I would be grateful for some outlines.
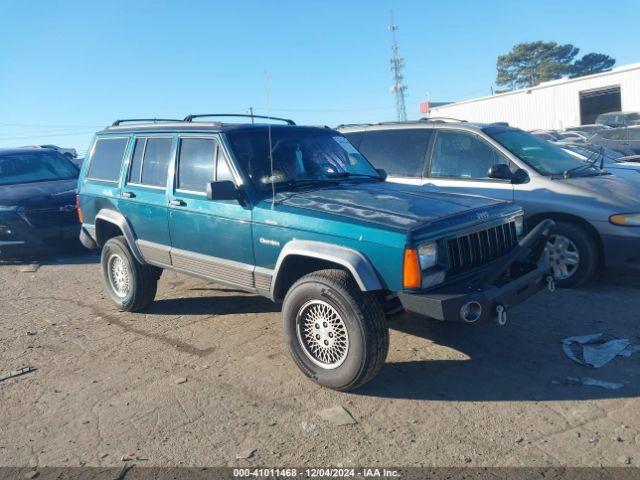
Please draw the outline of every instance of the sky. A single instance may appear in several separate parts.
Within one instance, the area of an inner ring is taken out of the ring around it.
[[[190,113],[247,113],[250,106],[259,114],[292,117],[297,123],[336,125],[342,123],[392,120],[396,118],[389,59],[391,54],[390,9],[394,10],[400,53],[405,59],[406,103],[408,118],[418,118],[420,101],[457,101],[489,94],[495,81],[497,56],[508,52],[515,43],[541,40],[575,44],[584,53],[595,52],[610,54],[620,66],[640,61],[637,32],[640,4],[637,0],[619,0],[602,4],[601,0],[471,1],[419,1],[203,0],[77,0],[0,0],[0,147],[50,143],[85,151],[94,132],[118,118],[155,117],[183,117]]]

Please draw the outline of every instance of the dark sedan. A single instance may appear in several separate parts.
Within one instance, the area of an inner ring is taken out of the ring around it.
[[[79,232],[79,226],[75,197],[79,169],[61,153],[47,149],[21,148],[19,149],[0,149],[0,257],[4,258],[35,253],[50,253],[76,245]]]

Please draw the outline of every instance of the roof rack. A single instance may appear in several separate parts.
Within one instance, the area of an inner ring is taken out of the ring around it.
[[[137,118],[135,119],[119,119],[113,122],[111,126],[118,126],[124,123],[132,123],[149,122],[153,123],[164,122],[179,122],[183,121],[179,119],[174,119],[152,118]]]
[[[421,121],[425,121],[442,122],[456,122],[467,123],[467,120],[460,119],[449,117],[423,117],[419,120]]]
[[[185,122],[192,122],[195,118],[210,117],[230,117],[251,118],[253,124],[253,119],[263,119],[281,121],[289,125],[296,125],[294,121],[289,119],[277,117],[259,115],[241,114],[217,114],[194,114],[188,115],[182,120]]]

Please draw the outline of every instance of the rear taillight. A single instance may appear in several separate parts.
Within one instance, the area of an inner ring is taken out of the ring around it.
[[[76,206],[78,219],[80,223],[83,223],[83,217],[80,204],[80,199],[79,195],[76,195]]]

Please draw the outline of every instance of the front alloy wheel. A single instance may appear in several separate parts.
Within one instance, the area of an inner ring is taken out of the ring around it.
[[[296,322],[298,339],[304,352],[311,361],[322,368],[331,369],[339,367],[345,360],[349,350],[349,337],[346,326],[339,313],[329,304],[321,300],[310,300],[301,307],[298,313]]]
[[[577,247],[568,237],[558,234],[552,234],[547,243],[546,250],[555,280],[565,280],[571,277],[577,271],[580,260],[580,255]]]

